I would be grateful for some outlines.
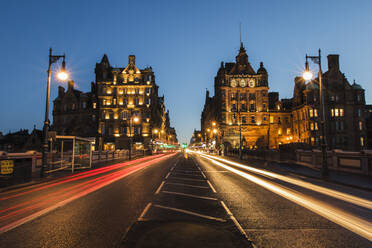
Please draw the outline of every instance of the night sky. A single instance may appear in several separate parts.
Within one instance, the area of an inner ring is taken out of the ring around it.
[[[127,65],[129,53],[136,55],[136,64],[141,68],[151,65],[155,73],[160,95],[165,95],[165,103],[170,112],[171,125],[175,127],[180,141],[188,143],[194,128],[200,129],[200,118],[205,98],[206,87],[213,91],[214,78],[221,61],[234,61],[239,47],[239,22],[242,26],[242,38],[252,65],[256,71],[261,60],[269,73],[269,83],[270,91],[280,91],[280,98],[291,98],[293,93],[293,78],[303,70],[305,54],[316,55],[318,48],[322,49],[323,61],[323,71],[327,70],[326,54],[335,53],[340,54],[340,66],[350,83],[354,80],[366,90],[366,102],[372,104],[372,87],[370,73],[372,66],[372,1],[367,0],[287,1],[214,1],[193,0],[181,1],[133,1],[81,1],[19,1],[1,1],[0,8],[0,66],[1,70],[0,111],[0,129],[4,134],[24,128],[31,130],[34,125],[41,129],[44,116],[48,58],[48,50],[51,46],[56,54],[66,54],[68,69],[79,90],[90,91],[90,82],[95,79],[94,70],[95,64],[106,53],[112,66],[123,67]],[[59,81],[52,79],[51,99],[56,98]]]

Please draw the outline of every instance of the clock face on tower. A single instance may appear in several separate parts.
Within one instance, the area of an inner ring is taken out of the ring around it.
[[[234,79],[232,79],[231,82],[231,87],[236,87],[237,85],[237,81]]]
[[[240,81],[240,86],[242,87],[246,87],[247,85],[247,84],[246,80],[242,79]]]
[[[253,78],[249,80],[249,87],[254,87],[255,85],[255,80]]]

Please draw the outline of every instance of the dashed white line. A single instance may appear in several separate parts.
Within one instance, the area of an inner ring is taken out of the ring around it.
[[[190,197],[195,198],[203,199],[208,200],[213,200],[215,201],[219,199],[215,198],[203,196],[196,195],[183,193],[170,191],[162,191],[162,193],[177,195]]]
[[[210,182],[208,179],[207,182],[210,187],[214,193],[218,193],[217,192],[214,187]]]
[[[166,181],[162,181],[162,182],[158,188],[155,193],[155,195],[159,193],[163,186],[165,182]]]
[[[207,219],[214,220],[221,222],[226,222],[226,220],[224,219],[210,216],[201,214],[186,210],[182,209],[175,208],[171,207],[164,206],[155,204],[154,207],[170,210],[187,214],[203,218]]]
[[[187,184],[179,183],[165,183],[167,184],[174,185],[185,186],[189,187],[202,188],[207,189],[210,187],[204,186],[199,186]]]
[[[143,219],[143,218],[149,209],[151,207],[152,203],[148,203],[146,206],[138,219],[138,221],[144,220]]]
[[[220,201],[221,204],[231,219],[234,223],[235,225],[244,237],[248,240],[247,234],[246,233],[240,224],[236,219],[229,209],[228,208],[223,201]]]
[[[185,180],[192,181],[205,182],[205,180],[199,179],[193,179],[189,178],[177,177],[174,176],[170,179],[174,179]]]

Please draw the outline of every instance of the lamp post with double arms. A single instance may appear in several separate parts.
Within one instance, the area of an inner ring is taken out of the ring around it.
[[[50,48],[49,51],[49,63],[47,73],[47,84],[46,101],[45,116],[43,128],[43,136],[42,157],[42,165],[40,171],[40,177],[44,177],[45,170],[48,165],[47,161],[48,143],[48,139],[49,123],[50,125],[49,118],[49,105],[50,98],[51,76],[52,72],[51,67],[53,63],[55,63],[61,58],[63,59],[62,63],[62,67],[60,71],[59,71],[57,75],[59,79],[63,81],[67,80],[68,76],[68,75],[65,70],[65,55],[52,55],[52,48]]]
[[[322,168],[321,173],[324,178],[328,176],[329,174],[328,166],[327,161],[327,147],[326,130],[325,107],[324,87],[322,78],[321,59],[321,51],[319,48],[317,56],[310,56],[306,55],[305,70],[303,77],[306,80],[311,80],[312,78],[312,74],[310,70],[309,69],[308,59],[311,59],[316,65],[317,63],[319,67],[318,76],[319,81],[320,103],[319,101],[320,109],[319,107],[320,112],[320,116],[321,136],[321,141],[322,163]]]

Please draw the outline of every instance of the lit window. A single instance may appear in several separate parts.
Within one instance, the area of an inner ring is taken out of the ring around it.
[[[359,130],[363,130],[363,122],[361,121],[359,121]]]
[[[289,135],[291,134],[291,129],[289,128],[288,127],[286,132],[288,136]]]
[[[96,109],[96,103],[94,101],[93,105],[93,109]]]
[[[317,109],[314,109],[314,116],[317,117],[318,117],[318,114]]]
[[[340,116],[344,116],[344,109],[339,109],[340,113]]]
[[[274,116],[270,116],[270,123],[274,123]]]
[[[335,111],[335,116],[338,117],[339,115],[339,109],[336,108]]]
[[[314,124],[315,130],[318,130],[318,123],[316,121]]]
[[[309,109],[309,113],[310,117],[313,117],[313,113],[314,115],[313,111],[314,113],[313,109]]]
[[[280,127],[278,130],[278,135],[281,135],[282,133],[282,129]]]
[[[310,130],[314,130],[314,123],[312,121],[310,124]]]
[[[364,146],[364,137],[360,137],[360,145],[363,146]]]
[[[331,116],[334,117],[334,109],[331,109]]]

